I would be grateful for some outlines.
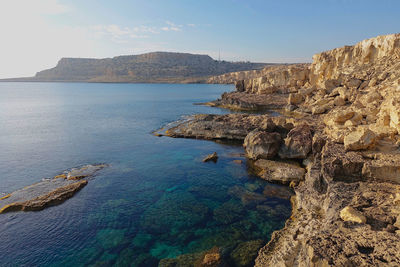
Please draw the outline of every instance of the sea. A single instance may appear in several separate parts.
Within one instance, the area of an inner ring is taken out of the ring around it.
[[[217,99],[223,92],[235,90],[231,85],[180,84],[53,83],[21,83],[0,83],[0,197],[16,190],[54,176],[66,170],[88,164],[105,163],[109,166],[90,179],[88,185],[64,203],[37,212],[17,212],[0,214],[0,266],[158,266],[161,259],[178,259],[190,255],[196,255],[217,247],[233,266],[243,266],[253,262],[260,244],[265,245],[271,237],[272,232],[283,227],[291,212],[289,199],[275,197],[264,193],[285,190],[282,186],[269,183],[250,174],[242,145],[191,139],[178,139],[154,136],[152,132],[172,122],[183,119],[190,115],[203,113],[216,114],[228,114],[229,110],[193,104]],[[217,162],[202,163],[202,158],[216,151],[220,157]],[[254,202],[254,195],[266,197],[263,201],[256,197]]]

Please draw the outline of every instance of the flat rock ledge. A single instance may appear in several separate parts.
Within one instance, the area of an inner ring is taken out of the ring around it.
[[[277,110],[284,109],[288,103],[289,94],[281,93],[270,94],[268,99],[260,95],[254,94],[250,94],[243,92],[230,92],[222,94],[221,98],[217,100],[209,102],[203,104],[208,106],[215,107],[224,108],[232,110],[245,111],[255,111]]]
[[[95,165],[88,165],[78,168],[74,168],[68,171],[66,171],[50,179],[45,179],[42,181],[18,190],[0,198],[0,214],[2,213],[20,211],[39,211],[51,206],[57,205],[62,203],[73,196],[86,185],[88,182],[87,178],[94,176],[96,172],[106,167],[106,164],[99,164]]]

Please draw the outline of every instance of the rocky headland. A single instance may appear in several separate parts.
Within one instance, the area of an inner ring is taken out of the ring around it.
[[[290,185],[296,193],[292,198],[292,215],[283,229],[274,233],[268,244],[261,248],[255,261],[255,266],[400,266],[400,58],[400,33],[368,39],[353,46],[347,46],[315,55],[312,64],[300,64],[272,67],[268,71],[250,72],[249,77],[229,73],[222,78],[236,84],[236,92],[226,93],[212,105],[245,110],[278,109],[282,116],[240,114],[218,115],[197,115],[165,131],[166,136],[215,140],[230,140],[243,143],[248,158],[249,170],[263,179]],[[219,266],[218,262],[208,266]]]
[[[266,66],[275,64],[243,62],[232,62],[215,60],[207,55],[203,55],[184,53],[162,52],[153,52],[137,55],[119,56],[111,58],[96,59],[92,58],[62,58],[54,68],[40,71],[33,77],[0,80],[1,81],[26,81],[49,82],[108,82],[117,83],[121,82],[128,83],[205,83],[209,77],[229,72],[248,71],[261,69]]]
[[[36,183],[13,192],[0,198],[0,214],[2,213],[18,211],[39,211],[51,206],[57,205],[72,197],[88,183],[88,178],[94,176],[96,172],[108,166],[104,164],[98,164],[96,165],[86,165],[79,168],[74,168],[68,171],[66,171],[50,179],[44,179],[40,182]]]

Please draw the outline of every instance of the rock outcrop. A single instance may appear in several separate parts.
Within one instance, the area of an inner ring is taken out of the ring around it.
[[[257,159],[267,159],[274,158],[277,154],[279,150],[282,141],[281,134],[274,132],[270,133],[265,131],[255,130],[247,135],[244,141],[243,145],[249,158],[256,160]]]
[[[236,81],[236,92],[227,94],[220,100],[221,104],[254,106],[268,102],[271,96],[285,99],[287,105],[281,117],[271,117],[267,115],[198,115],[193,120],[180,124],[169,132],[169,136],[214,139],[229,139],[244,142],[248,156],[253,159],[250,165],[252,171],[262,179],[289,184],[294,188],[295,195],[291,199],[293,206],[293,213],[283,229],[274,233],[269,243],[260,250],[255,265],[262,266],[400,266],[400,153],[400,33],[368,39],[353,46],[347,46],[315,55],[312,64],[294,65],[272,67],[268,73],[264,73],[259,77],[251,77]],[[282,140],[278,154],[275,154],[275,141],[271,133],[279,134]],[[250,196],[256,200],[261,196]]]
[[[87,185],[88,181],[86,178],[93,176],[98,171],[108,166],[104,164],[100,164],[96,165],[88,165],[78,168],[74,168],[69,171],[66,171],[59,175],[57,175],[51,179],[47,179],[19,190],[15,191],[0,199],[0,213],[3,213],[15,211],[37,211],[42,210],[47,207],[57,205],[72,197],[76,193],[85,186]]]

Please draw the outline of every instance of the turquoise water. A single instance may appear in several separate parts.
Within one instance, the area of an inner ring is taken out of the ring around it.
[[[157,266],[160,259],[171,258],[184,254],[201,252],[216,246],[224,250],[228,256],[243,242],[262,239],[264,244],[274,230],[281,228],[290,214],[289,200],[263,196],[265,188],[276,190],[283,189],[278,186],[267,183],[248,174],[242,147],[206,141],[152,136],[151,132],[170,122],[180,119],[185,115],[200,113],[225,114],[227,110],[195,105],[192,103],[209,101],[219,97],[222,92],[233,90],[232,86],[210,85],[38,83],[0,83],[0,195],[53,176],[64,170],[85,164],[106,163],[111,165],[91,180],[87,186],[72,198],[60,205],[37,212],[0,214],[0,266]],[[217,163],[201,163],[202,157],[215,151],[221,156]],[[242,164],[232,160],[243,160]]]

